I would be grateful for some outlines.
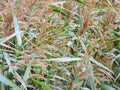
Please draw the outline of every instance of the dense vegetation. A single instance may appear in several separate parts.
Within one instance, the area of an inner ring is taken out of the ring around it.
[[[62,90],[120,90],[120,8],[120,0],[64,0],[5,0],[1,0],[0,3],[0,90]]]

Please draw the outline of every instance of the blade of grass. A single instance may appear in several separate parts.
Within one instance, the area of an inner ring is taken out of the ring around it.
[[[115,83],[120,77],[120,72],[115,79]]]
[[[53,4],[49,5],[50,7],[54,9],[54,10],[63,14],[67,16],[69,13],[67,10],[65,10],[62,8],[56,5],[51,5]]]
[[[87,4],[88,3],[83,0],[74,0],[76,1],[80,3],[80,4],[87,5]]]
[[[52,75],[53,78],[55,78],[65,81],[69,81],[64,78],[57,75]]]
[[[89,63],[87,69],[90,75],[88,77],[88,83],[87,83],[91,89],[92,90],[96,90],[95,80],[94,77],[95,79],[94,74],[93,68],[91,62],[87,62]]]
[[[67,1],[57,1],[59,2],[54,2],[50,4],[56,5],[60,5],[58,4],[62,5]]]
[[[52,90],[48,85],[44,83],[39,81],[32,78],[32,81],[41,86],[44,88],[46,89],[44,90]]]
[[[4,57],[9,67],[9,72],[12,72],[12,74],[15,69],[15,67],[13,66],[11,66],[11,61],[9,55],[5,52],[3,52]]]
[[[30,77],[31,76],[29,76],[32,64],[31,63],[29,64],[28,65],[23,78],[26,83],[27,81]]]
[[[89,88],[83,87],[82,86],[82,90],[91,90]]]
[[[16,33],[20,32],[20,29],[18,23],[17,18],[14,11],[12,11],[13,16],[13,20],[15,31]],[[22,38],[20,33],[16,35],[17,41],[18,46],[21,46],[22,44]]]
[[[102,68],[112,73],[113,74],[115,73],[107,67],[105,66],[101,63],[96,60],[92,57],[91,56],[90,61]]]
[[[30,77],[30,74],[29,76],[32,64],[33,61],[35,57],[33,53],[32,58],[32,62],[29,63],[26,70],[24,75],[23,78],[23,79],[26,83],[27,81]]]
[[[0,44],[0,45],[10,49],[15,51],[17,50],[5,44]]]
[[[91,89],[92,90],[96,90],[95,87],[94,83],[95,85],[94,78],[91,76],[89,76],[88,79],[88,84]]]
[[[56,58],[48,59],[44,59],[42,60],[48,61],[61,62],[66,62],[75,61],[79,61],[83,59],[79,58],[75,58],[65,57],[63,58]]]
[[[77,11],[79,16],[80,16],[81,12],[80,14],[81,6],[79,3],[78,6]],[[82,18],[81,17],[78,17],[78,21],[81,27],[82,27]]]
[[[22,84],[25,90],[27,90],[27,88],[26,84],[20,75],[15,71],[14,70],[14,75],[15,75],[17,80]]]
[[[106,90],[116,90],[116,89],[108,85],[104,84],[100,85],[101,89]]]
[[[2,83],[11,87],[17,90],[20,90],[20,88],[16,85],[12,83],[12,82],[2,75],[0,73],[0,82],[2,82]]]
[[[9,36],[2,38],[0,38],[0,45],[4,43],[12,38],[18,34],[22,33],[20,32],[16,32],[18,33],[14,33]]]

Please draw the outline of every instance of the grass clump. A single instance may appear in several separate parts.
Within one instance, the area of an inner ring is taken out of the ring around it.
[[[0,3],[0,48],[0,90],[15,90],[13,89],[22,90],[119,90],[120,88],[119,82],[120,82],[120,35],[120,29],[119,25],[120,23],[119,2],[107,0],[106,1],[94,0],[65,0],[67,1],[59,0],[2,0]]]

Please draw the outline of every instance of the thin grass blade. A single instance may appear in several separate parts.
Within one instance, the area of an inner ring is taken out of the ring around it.
[[[20,32],[16,32],[18,33],[14,33],[9,36],[5,37],[0,39],[0,45],[4,43],[12,38],[18,34],[22,33]]]
[[[18,23],[17,18],[14,11],[12,12],[13,16],[13,19],[15,31],[17,33],[19,33],[19,34],[16,35],[18,47],[19,46],[23,45],[22,44],[22,37],[20,33],[18,32],[20,32],[20,29]]]
[[[32,81],[41,86],[44,88],[46,89],[44,90],[52,90],[48,85],[44,83],[39,81],[32,78]]]
[[[103,84],[99,86],[102,88],[100,89],[105,90],[118,90],[108,85],[104,84]]]
[[[102,68],[114,74],[114,72],[107,67],[105,66],[104,65],[93,58],[90,58],[90,61]]]
[[[65,57],[63,58],[55,58],[49,59],[45,59],[43,60],[48,61],[61,62],[66,62],[75,61],[79,61],[83,59],[79,58],[75,58]]]
[[[11,87],[17,90],[21,90],[20,89],[17,85],[14,84],[8,79],[2,75],[0,73],[0,82],[2,82],[2,83]]]

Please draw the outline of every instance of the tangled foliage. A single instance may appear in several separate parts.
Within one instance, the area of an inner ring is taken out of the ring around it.
[[[13,89],[22,90],[83,90],[119,90],[120,76],[120,9],[119,0],[64,0],[66,1],[60,0],[1,0],[0,3],[0,83],[0,90],[15,90]]]

